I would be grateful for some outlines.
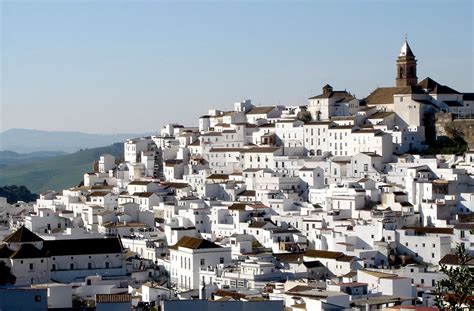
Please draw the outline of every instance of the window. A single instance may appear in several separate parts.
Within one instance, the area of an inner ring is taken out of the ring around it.
[[[222,257],[221,256],[219,261],[221,265],[222,264],[224,263],[224,258]]]
[[[74,270],[74,263],[70,263],[70,270]]]
[[[105,263],[105,268],[109,269],[108,268],[110,267],[110,263],[108,262]]]
[[[200,260],[200,264],[201,266],[205,266],[205,259],[203,258],[201,259]]]
[[[34,265],[35,264],[31,263],[29,265],[29,270],[32,271],[34,270]]]

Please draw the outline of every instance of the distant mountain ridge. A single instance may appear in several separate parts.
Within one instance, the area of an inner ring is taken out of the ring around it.
[[[25,186],[31,191],[35,193],[40,193],[46,190],[61,190],[78,185],[83,179],[84,173],[92,171],[94,161],[98,160],[101,154],[110,154],[115,156],[116,158],[123,159],[123,143],[117,143],[106,147],[92,148],[65,155],[50,158],[20,165],[11,166],[4,168],[0,168],[0,186],[10,185]]]
[[[19,153],[29,153],[41,151],[59,151],[68,153],[72,153],[87,148],[95,148],[110,145],[118,142],[122,142],[126,139],[151,135],[151,133],[130,133],[108,134],[92,134],[79,132],[57,131],[49,131],[26,129],[19,129],[15,128],[0,132],[0,150],[9,151],[13,151]]]

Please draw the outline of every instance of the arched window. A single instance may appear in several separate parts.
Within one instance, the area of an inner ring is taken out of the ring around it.
[[[403,78],[403,76],[404,72],[403,67],[400,66],[399,69],[399,78]]]

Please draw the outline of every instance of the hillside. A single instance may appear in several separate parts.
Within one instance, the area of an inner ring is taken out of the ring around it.
[[[28,164],[0,169],[0,186],[7,185],[23,185],[33,192],[40,193],[46,190],[59,190],[79,184],[83,178],[83,174],[92,170],[92,165],[94,161],[99,159],[100,155],[106,153],[110,154],[123,159],[123,143],[117,143],[109,146],[89,149],[80,151],[70,154],[33,162]]]
[[[61,151],[41,151],[21,154],[16,152],[10,151],[0,151],[0,168],[5,168],[9,166],[18,165],[22,165],[33,162],[50,158],[66,155],[66,153]]]
[[[143,134],[130,133],[112,134],[92,134],[77,132],[55,131],[45,131],[26,129],[10,129],[0,133],[0,150],[10,150],[19,153],[29,153],[39,151],[60,151],[70,153],[78,151],[85,148],[95,148],[110,145],[114,143],[121,142],[130,138],[146,136]]]

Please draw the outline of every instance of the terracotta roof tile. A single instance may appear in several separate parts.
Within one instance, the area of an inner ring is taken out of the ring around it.
[[[191,249],[205,249],[216,248],[220,248],[222,247],[210,241],[204,239],[187,236],[184,236],[174,245],[169,248],[171,249],[178,250],[180,246],[181,247]]]
[[[24,226],[23,226],[18,229],[18,230],[6,237],[3,241],[9,243],[17,243],[30,242],[34,242],[43,241],[43,239],[38,236]]]

